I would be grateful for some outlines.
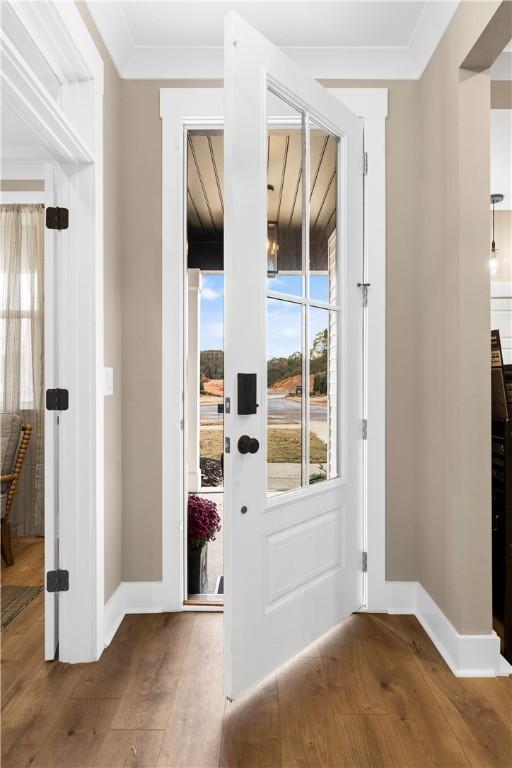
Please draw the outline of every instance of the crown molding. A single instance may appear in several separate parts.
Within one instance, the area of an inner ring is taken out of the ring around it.
[[[404,49],[322,48],[283,47],[283,51],[311,76],[317,79],[408,79],[416,77],[414,64]],[[123,79],[193,79],[218,80],[223,78],[224,51],[222,47],[208,48],[148,48],[134,47],[120,74]]]
[[[422,74],[456,10],[460,0],[451,0],[447,2],[435,2],[431,0],[425,7],[407,45],[403,47],[282,47],[284,51],[313,77],[319,79],[418,79]],[[137,46],[134,42],[122,8],[122,2],[87,2],[88,8],[121,78],[126,79],[193,79],[216,80],[223,78],[223,46]]]
[[[132,38],[128,23],[122,9],[122,3],[118,0],[114,2],[86,2],[87,7],[98,31],[110,55],[118,73],[121,78],[130,77],[126,73],[127,65],[129,60],[137,48]]]
[[[409,41],[407,50],[415,69],[415,78],[419,79],[422,75],[450,22],[460,2],[451,1],[449,2],[428,2]]]

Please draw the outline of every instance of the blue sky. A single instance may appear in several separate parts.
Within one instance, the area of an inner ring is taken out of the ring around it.
[[[291,295],[300,295],[302,291],[302,278],[299,276],[294,276],[278,274],[277,276],[268,280],[268,289],[275,292],[287,293]],[[317,301],[328,302],[328,275],[310,275],[310,298]]]
[[[223,275],[203,275],[201,295],[200,350],[223,349],[223,311],[224,293],[223,289],[224,279]]]
[[[268,306],[268,358],[287,356],[301,349],[301,306],[270,298]],[[201,303],[200,350],[223,349],[223,306],[224,296],[223,287],[224,279],[222,275],[203,275]],[[300,288],[300,278],[280,275],[268,282],[271,290],[285,293],[296,294]],[[327,326],[327,310],[313,309],[310,315],[310,334],[312,338],[317,331]],[[312,280],[312,298],[323,299],[321,282],[325,283],[326,278],[321,278],[321,281]]]

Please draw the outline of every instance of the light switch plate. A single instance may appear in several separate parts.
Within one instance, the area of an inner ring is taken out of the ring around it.
[[[104,396],[113,396],[113,367],[104,367]]]

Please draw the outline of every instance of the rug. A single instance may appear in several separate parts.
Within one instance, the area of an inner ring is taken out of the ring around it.
[[[9,586],[0,586],[1,617],[0,628],[2,631],[24,608],[28,606],[37,595],[43,590],[43,586]]]

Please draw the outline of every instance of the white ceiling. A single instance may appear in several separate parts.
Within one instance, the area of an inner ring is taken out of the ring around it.
[[[145,2],[143,14],[139,2],[123,3],[122,9],[136,46],[218,46],[222,44],[224,16],[236,6],[244,17],[279,46],[400,46],[407,45],[426,4],[425,2],[393,2],[293,3],[276,1],[271,4],[252,2],[239,3],[227,2]]]
[[[459,2],[448,0],[437,2],[370,0],[237,0],[230,2],[218,0],[167,0],[160,2],[87,0],[87,4],[103,39],[121,76],[125,78],[221,78],[223,57],[223,24],[226,13],[234,9],[273,42],[281,47],[313,76],[319,78],[418,78],[423,71],[452,17]]]

